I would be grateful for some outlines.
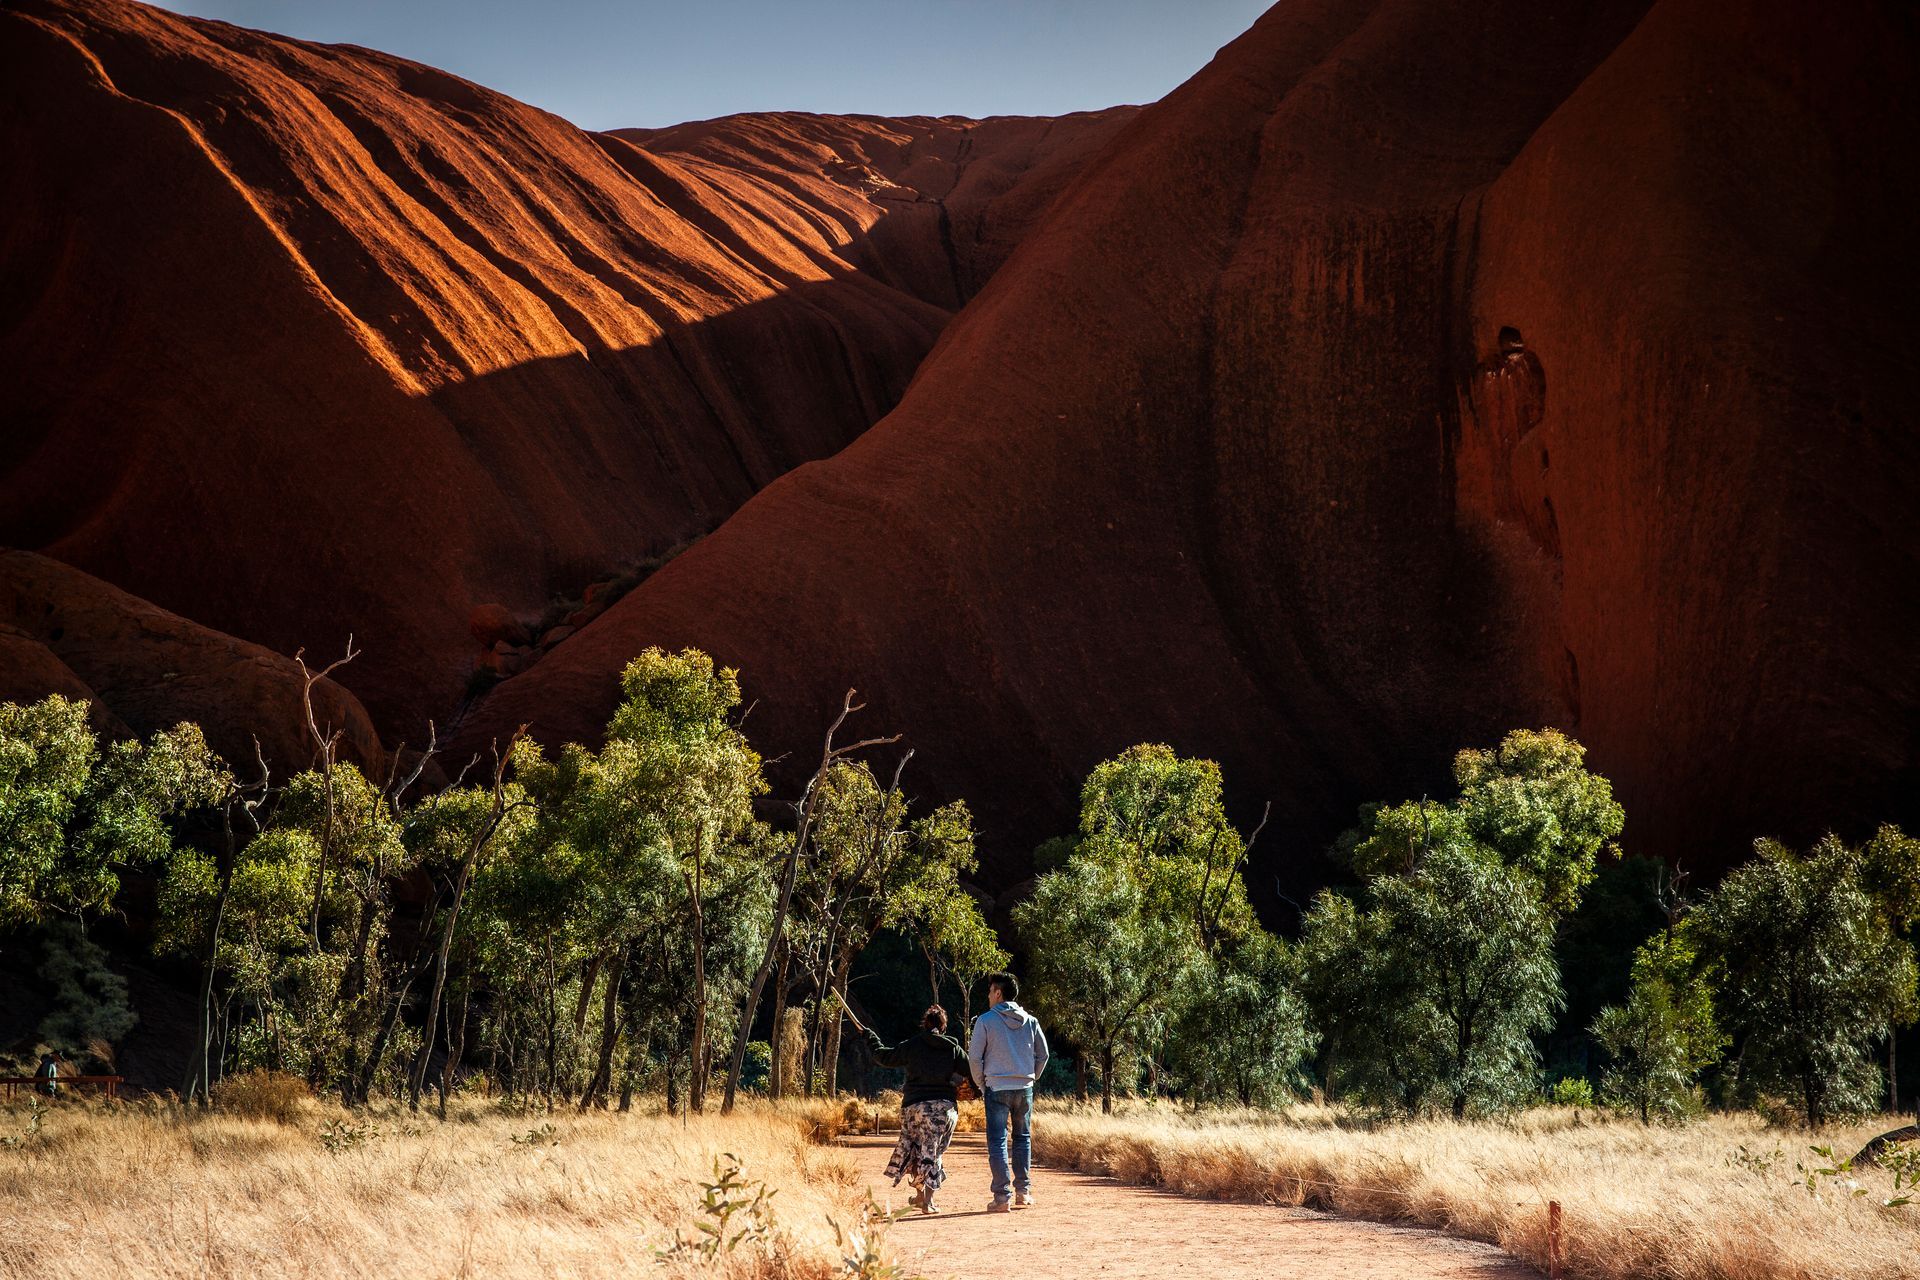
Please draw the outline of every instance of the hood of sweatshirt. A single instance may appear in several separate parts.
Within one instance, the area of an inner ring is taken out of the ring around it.
[[[995,1006],[992,1012],[998,1015],[1009,1028],[1016,1029],[1036,1020],[1016,1002],[1008,1001]]]

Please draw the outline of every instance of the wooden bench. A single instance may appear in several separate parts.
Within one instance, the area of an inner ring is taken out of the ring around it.
[[[108,1099],[116,1099],[118,1088],[124,1078],[117,1075],[62,1075],[52,1079],[51,1083],[58,1089],[63,1090],[72,1086],[94,1086],[102,1089]],[[0,1076],[0,1096],[10,1099],[14,1097],[17,1090],[24,1089],[34,1093],[40,1093],[47,1080],[30,1076]]]

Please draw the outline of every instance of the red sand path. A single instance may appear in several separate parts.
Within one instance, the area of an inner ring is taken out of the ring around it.
[[[990,1182],[982,1134],[959,1134],[948,1157],[949,1181],[939,1197],[944,1213],[900,1219],[891,1236],[898,1262],[911,1273],[956,1280],[1121,1280],[1204,1275],[1213,1280],[1285,1280],[1290,1277],[1338,1277],[1342,1280],[1520,1280],[1537,1274],[1490,1246],[1419,1229],[1352,1220],[1290,1207],[1216,1202],[1127,1185],[1111,1179],[1036,1165],[1034,1172],[1035,1207],[1004,1216],[986,1214]],[[904,1183],[896,1190],[883,1175],[894,1134],[852,1137],[847,1144],[881,1204],[903,1205],[910,1190]]]

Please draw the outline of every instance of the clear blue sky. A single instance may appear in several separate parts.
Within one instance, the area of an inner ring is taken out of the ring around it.
[[[655,126],[749,110],[787,109],[884,114],[1050,114],[1156,100],[1186,79],[1253,22],[1271,0],[688,0],[684,3],[550,0],[166,0],[165,8],[308,39],[376,48],[447,70],[562,115],[584,127]]]

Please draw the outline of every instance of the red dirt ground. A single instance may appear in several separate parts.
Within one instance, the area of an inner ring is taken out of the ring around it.
[[[1426,1230],[1350,1220],[1302,1209],[1208,1201],[1042,1166],[1034,1167],[1035,1207],[1005,1215],[989,1215],[990,1183],[983,1135],[958,1134],[947,1158],[949,1180],[939,1196],[940,1215],[903,1217],[892,1229],[889,1240],[900,1264],[933,1280],[1156,1280],[1161,1277],[1198,1276],[1228,1280],[1535,1280],[1536,1273],[1490,1246]],[[846,1139],[879,1203],[904,1206],[910,1187],[894,1188],[883,1173],[895,1135],[883,1134]]]

